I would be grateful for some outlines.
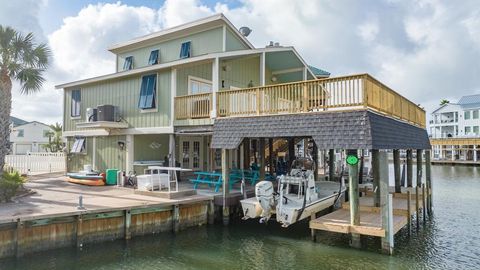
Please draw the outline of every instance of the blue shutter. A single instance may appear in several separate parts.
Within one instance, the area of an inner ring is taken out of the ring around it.
[[[81,94],[80,90],[73,90],[72,93],[71,112],[71,116],[76,117],[76,116],[80,116],[80,110]]]
[[[158,60],[159,50],[152,50],[149,59],[149,65],[153,65],[158,64]]]
[[[125,60],[123,70],[131,70],[133,66],[133,56],[129,56],[125,58]]]
[[[182,43],[181,48],[180,54],[180,58],[189,58],[191,55],[190,51],[191,47],[191,42],[190,41]]]
[[[141,109],[148,109],[155,108],[156,83],[156,75],[150,75],[142,77],[142,82],[138,107]]]

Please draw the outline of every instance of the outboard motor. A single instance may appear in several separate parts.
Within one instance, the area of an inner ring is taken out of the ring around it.
[[[255,189],[256,198],[262,208],[260,223],[266,223],[270,218],[272,214],[272,209],[275,209],[275,204],[274,191],[272,182],[268,181],[260,181],[260,182],[256,184]]]

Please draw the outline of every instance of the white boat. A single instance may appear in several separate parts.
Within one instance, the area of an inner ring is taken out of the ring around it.
[[[292,168],[289,174],[278,177],[278,186],[275,192],[273,182],[267,181],[260,181],[255,187],[255,197],[241,200],[244,215],[244,219],[255,218],[260,218],[261,223],[268,222],[272,215],[276,215],[276,221],[286,227],[332,206],[339,198],[341,194],[345,191],[345,187],[340,183],[325,181],[314,182],[314,162],[308,158],[298,158],[292,164]]]

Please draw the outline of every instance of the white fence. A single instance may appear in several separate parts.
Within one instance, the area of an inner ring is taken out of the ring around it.
[[[17,171],[23,174],[52,173],[50,172],[64,172],[66,169],[66,159],[64,153],[56,153],[40,152],[38,153],[29,153],[25,155],[7,155],[5,159],[6,166],[5,167],[6,171]]]

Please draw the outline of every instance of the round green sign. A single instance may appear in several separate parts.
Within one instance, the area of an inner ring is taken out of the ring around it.
[[[358,164],[359,159],[358,158],[356,155],[348,155],[346,159],[347,164],[351,165],[355,165]]]

